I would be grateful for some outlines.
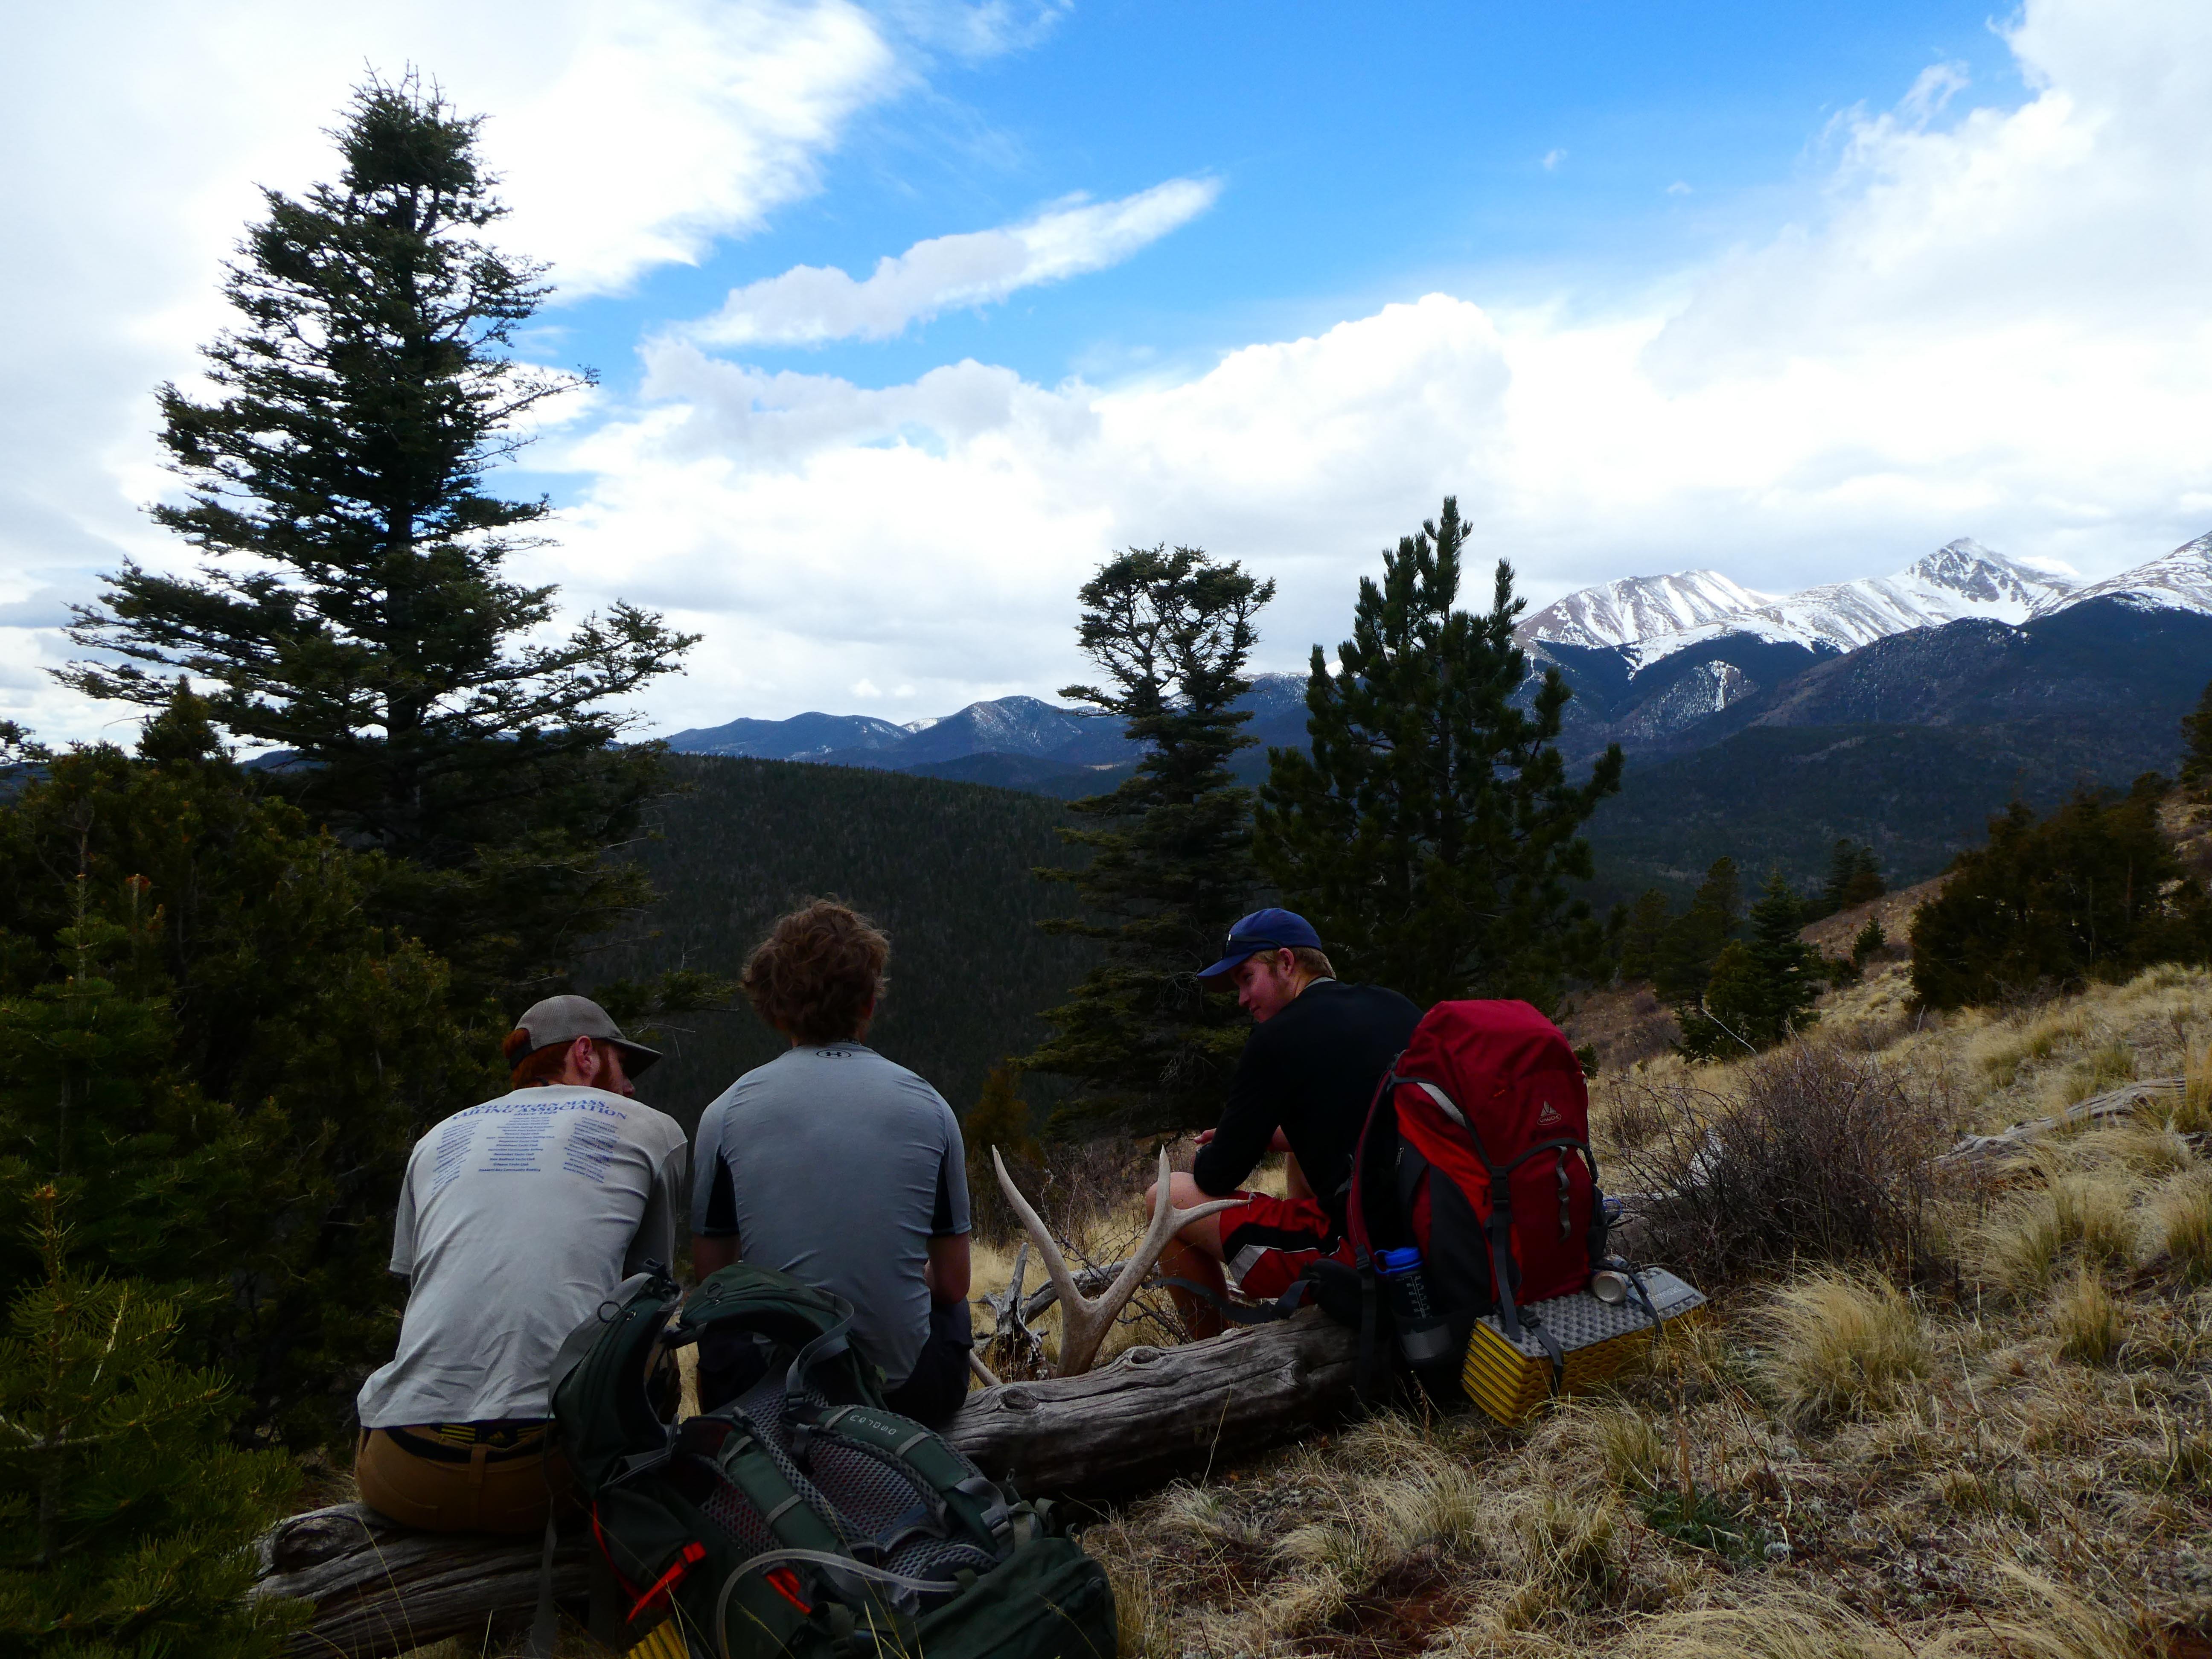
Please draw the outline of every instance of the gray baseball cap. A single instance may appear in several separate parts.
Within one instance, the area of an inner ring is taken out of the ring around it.
[[[516,1028],[528,1035],[531,1053],[551,1045],[569,1043],[578,1037],[586,1036],[607,1042],[618,1048],[624,1056],[626,1073],[633,1079],[662,1058],[660,1051],[631,1042],[600,1006],[580,994],[562,994],[543,1000],[528,1009],[516,1022]]]

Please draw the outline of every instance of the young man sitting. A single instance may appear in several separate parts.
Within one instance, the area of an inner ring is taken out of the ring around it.
[[[562,1340],[647,1260],[673,1263],[675,1205],[687,1176],[688,1143],[674,1120],[632,1099],[634,1079],[660,1056],[630,1041],[594,1001],[566,994],[532,1006],[502,1045],[513,1068],[511,1093],[448,1117],[415,1146],[398,1200],[391,1270],[410,1282],[397,1356],[361,1389],[356,1474],[363,1502],[396,1521],[435,1531],[537,1532],[568,1492],[570,1475],[556,1453],[548,1455],[549,1368]]]
[[[743,1257],[841,1296],[855,1308],[854,1345],[883,1371],[892,1410],[934,1426],[951,1419],[967,1395],[970,1348],[969,1204],[961,1131],[950,1107],[927,1083],[863,1044],[882,992],[890,944],[867,921],[841,903],[819,900],[781,918],[747,963],[741,984],[761,1016],[790,1040],[788,1052],[744,1075],[708,1108],[699,1127],[693,1176],[694,1262],[702,1278]]]
[[[1255,1023],[1230,1085],[1226,1106],[1217,1128],[1201,1133],[1193,1170],[1171,1177],[1172,1203],[1180,1207],[1234,1195],[1243,1203],[1184,1227],[1162,1257],[1162,1271],[1224,1294],[1224,1262],[1246,1296],[1266,1300],[1283,1294],[1310,1261],[1341,1247],[1353,1152],[1376,1086],[1420,1019],[1420,1009],[1394,990],[1338,981],[1312,926],[1292,912],[1276,908],[1246,915],[1231,928],[1224,957],[1200,975],[1201,984],[1233,988]],[[1178,1288],[1170,1291],[1194,1339],[1218,1334],[1224,1322],[1216,1306]],[[1241,1185],[1269,1151],[1286,1152],[1286,1197],[1246,1192]],[[1157,1203],[1156,1187],[1146,1194],[1148,1208]]]

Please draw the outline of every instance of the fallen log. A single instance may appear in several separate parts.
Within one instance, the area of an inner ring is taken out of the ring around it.
[[[2185,1085],[2184,1078],[2144,1079],[2081,1101],[2056,1115],[2027,1121],[1990,1135],[1966,1135],[1950,1151],[1936,1158],[1937,1165],[1969,1167],[2008,1156],[2049,1132],[2135,1113],[2162,1103],[2167,1097],[2180,1095]]]
[[[1098,1498],[1126,1495],[1250,1452],[1342,1415],[1352,1395],[1355,1335],[1311,1309],[1289,1320],[1174,1348],[1134,1347],[1086,1376],[1006,1384],[974,1394],[945,1434],[993,1480],[1012,1480],[1024,1496]],[[454,1635],[471,1638],[526,1621],[536,1603],[541,1540],[420,1533],[396,1525],[360,1504],[343,1504],[289,1517],[262,1538],[257,1595],[302,1598],[314,1609],[309,1624],[292,1638],[288,1652],[300,1659],[380,1659]],[[556,1558],[556,1596],[576,1603],[588,1595],[587,1545],[580,1528],[565,1536]]]
[[[1356,1334],[1311,1309],[1288,1320],[1174,1347],[1133,1346],[1099,1370],[1079,1376],[1008,1383],[974,1394],[945,1433],[991,1479],[1012,1480],[1024,1495],[1096,1498],[1123,1496],[1237,1457],[1340,1415],[1351,1401],[1357,1351]]]
[[[313,1510],[278,1522],[259,1541],[260,1569],[255,1595],[304,1600],[313,1608],[310,1623],[290,1638],[287,1651],[303,1659],[380,1659],[453,1636],[477,1641],[528,1620],[537,1603],[542,1539],[423,1533],[399,1526],[360,1504],[348,1504]],[[562,1601],[581,1601],[588,1594],[587,1545],[580,1524],[564,1537],[556,1557],[555,1591]]]

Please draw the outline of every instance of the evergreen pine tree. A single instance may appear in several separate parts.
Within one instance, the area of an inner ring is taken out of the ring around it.
[[[1911,933],[1915,995],[1933,1008],[1996,1002],[2046,987],[2073,988],[2093,978],[2118,980],[2154,963],[2212,963],[2212,895],[2183,866],[2159,818],[2170,785],[2155,775],[2146,775],[2127,793],[2083,789],[2042,821],[2019,800],[1989,822],[1990,841],[1955,859],[1942,892],[1916,912]]]
[[[1735,860],[1725,856],[1713,861],[1686,912],[1668,925],[1658,951],[1655,978],[1656,993],[1662,1000],[1677,1005],[1695,1001],[1704,992],[1724,946],[1729,942],[1738,925],[1741,909],[1740,881]]]
[[[1096,826],[1063,830],[1066,841],[1093,849],[1090,864],[1077,871],[1039,868],[1040,879],[1072,882],[1089,918],[1053,921],[1047,929],[1103,941],[1107,954],[1065,1003],[1043,1015],[1058,1033],[1021,1062],[1024,1069],[1075,1079],[1079,1092],[1060,1112],[1069,1121],[1112,1121],[1142,1133],[1212,1123],[1247,1026],[1233,999],[1204,992],[1194,975],[1216,956],[1231,924],[1250,908],[1254,887],[1249,790],[1236,785],[1228,763],[1253,741],[1240,730],[1249,716],[1233,705],[1250,686],[1243,671],[1257,637],[1253,620],[1275,591],[1232,562],[1215,562],[1197,549],[1133,550],[1108,562],[1081,591],[1080,645],[1108,679],[1103,687],[1069,686],[1060,694],[1121,720],[1127,737],[1147,747],[1135,770],[1115,792],[1073,803]]]
[[[137,758],[106,744],[57,757],[0,814],[0,1297],[37,1274],[38,1261],[19,1244],[25,1183],[51,1182],[77,1201],[75,1259],[90,1272],[141,1278],[178,1308],[188,1363],[218,1368],[237,1381],[238,1433],[311,1446],[345,1434],[353,1382],[392,1348],[401,1294],[385,1267],[399,1177],[413,1140],[442,1115],[498,1091],[497,1028],[471,1032],[456,1020],[446,964],[363,915],[380,859],[346,852],[285,802],[268,798],[222,753],[195,698],[182,691],[146,731]]]
[[[1841,838],[1835,843],[1828,878],[1821,892],[1820,915],[1831,915],[1882,896],[1887,890],[1874,848]]]
[[[1449,496],[1440,517],[1384,555],[1383,580],[1361,579],[1351,638],[1340,647],[1340,672],[1333,675],[1316,645],[1306,690],[1311,753],[1276,749],[1255,823],[1261,869],[1320,933],[1340,974],[1394,988],[1422,1004],[1464,996],[1519,996],[1550,1006],[1568,975],[1596,971],[1604,932],[1570,884],[1592,876],[1590,849],[1580,832],[1602,799],[1619,789],[1623,757],[1610,747],[1583,785],[1570,784],[1556,742],[1571,693],[1556,670],[1547,670],[1526,708],[1517,702],[1529,676],[1511,630],[1526,602],[1514,598],[1511,566],[1498,562],[1490,610],[1480,617],[1455,609],[1467,529]]]
[[[161,440],[190,491],[152,516],[213,560],[194,580],[125,563],[97,606],[79,608],[73,638],[126,660],[73,663],[60,678],[88,694],[161,707],[180,672],[208,686],[210,717],[230,733],[296,756],[276,781],[352,842],[403,858],[379,896],[388,912],[495,987],[560,973],[577,945],[646,896],[633,867],[600,856],[630,831],[657,757],[612,746],[629,720],[611,704],[672,667],[691,641],[627,603],[551,640],[552,587],[517,586],[502,573],[550,509],[489,493],[487,475],[521,445],[518,423],[580,378],[526,366],[509,355],[514,332],[545,297],[543,267],[503,255],[481,236],[504,212],[475,155],[478,128],[410,80],[359,88],[341,131],[342,176],[297,200],[270,190],[225,284],[241,323],[204,349],[213,399],[163,386]]]
[[[2209,682],[2195,712],[2182,720],[2185,749],[2178,781],[2193,800],[2202,803],[2212,803],[2212,682]]]
[[[0,1620],[9,1652],[32,1659],[273,1659],[298,1613],[286,1604],[246,1598],[258,1571],[254,1540],[290,1497],[298,1477],[282,1452],[237,1450],[225,1442],[233,1412],[221,1376],[176,1364],[177,1311],[131,1282],[82,1275],[69,1267],[58,1192],[50,1182],[26,1195],[33,1215],[38,1276],[11,1297],[8,1332],[0,1340]]]
[[[986,1239],[996,1239],[1019,1231],[1019,1224],[1000,1186],[991,1155],[994,1148],[1002,1154],[1010,1175],[1027,1189],[1025,1176],[1036,1171],[1042,1164],[1042,1151],[1031,1130],[1031,1108],[1019,1093],[1020,1066],[1009,1058],[990,1069],[980,1097],[962,1125],[971,1215],[976,1233]]]
[[[1887,935],[1879,919],[1870,915],[1854,940],[1850,953],[1850,960],[1854,967],[1863,970],[1867,962],[1876,953],[1886,948],[1887,942]]]
[[[1670,909],[1663,893],[1656,889],[1646,889],[1632,907],[1620,940],[1619,974],[1623,980],[1648,980],[1655,975],[1671,919]]]
[[[1729,942],[1718,954],[1699,1007],[1681,1015],[1683,1052],[1694,1059],[1709,1059],[1767,1048],[1813,1023],[1812,1006],[1819,995],[1820,961],[1818,952],[1801,939],[1802,904],[1778,868],[1771,872],[1760,898],[1749,913],[1749,939]]]

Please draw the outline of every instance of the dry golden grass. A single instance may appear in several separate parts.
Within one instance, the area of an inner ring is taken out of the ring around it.
[[[2124,1335],[2121,1307],[2098,1274],[2084,1265],[2055,1291],[2050,1302],[2050,1320],[2061,1357],[2087,1364],[2105,1364],[2115,1358]]]
[[[1997,1204],[1972,1236],[1969,1264],[1983,1283],[2016,1294],[2028,1294],[2046,1287],[2063,1265],[2071,1259],[2101,1266],[2125,1261],[2131,1254],[2134,1228],[2128,1211],[2131,1189],[2124,1177],[2100,1173],[2079,1173],[2057,1177],[2040,1188],[2013,1194]]]
[[[2151,1659],[2175,1631],[2212,1639],[2212,1160],[2203,1095],[2045,1145],[2002,1170],[1990,1190],[1960,1200],[1960,1271],[1907,1296],[1875,1278],[1797,1271],[1723,1299],[1708,1324],[1674,1331],[1648,1368],[1510,1429],[1471,1415],[1387,1415],[1113,1512],[1085,1535],[1124,1595],[1124,1653],[1182,1659],[1216,1656],[1602,1656],[1608,1659]],[[2014,1015],[1903,1016],[1900,969],[1887,964],[1830,999],[1820,1036],[1956,1097],[1962,1128],[1986,1132],[2042,1113],[2108,1079],[2212,1074],[2212,974],[2168,969]],[[1742,1066],[1679,1073],[1722,1095],[1741,1087]],[[1655,1059],[1632,1075],[1644,1084],[1677,1075],[1679,1061]],[[1601,1120],[1614,1079],[1595,1088]]]
[[[2164,1262],[2186,1282],[2199,1285],[2212,1281],[2212,1170],[2189,1169],[2168,1180],[2149,1196],[2149,1266]]]
[[[1893,1284],[1870,1277],[1823,1272],[1785,1286],[1776,1293],[1768,1317],[1772,1334],[1767,1365],[1783,1417],[1797,1425],[1887,1409],[1931,1369],[1929,1335],[1917,1310]]]

